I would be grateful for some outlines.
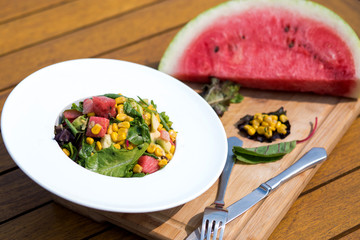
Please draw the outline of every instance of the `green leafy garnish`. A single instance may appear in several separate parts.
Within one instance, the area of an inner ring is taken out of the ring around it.
[[[141,149],[135,148],[132,150],[121,149],[117,149],[112,145],[108,148],[102,150],[85,159],[85,167],[90,170],[101,174],[116,177],[131,177],[132,173],[130,171],[136,163],[140,156],[147,150],[148,144],[144,144]]]
[[[224,112],[228,110],[230,103],[239,103],[243,100],[243,96],[239,93],[240,85],[230,81],[220,82],[219,79],[212,77],[210,85],[205,85],[202,92],[200,94],[210,105],[214,109],[218,116],[223,116]]]
[[[279,160],[288,153],[290,153],[296,146],[296,140],[292,141],[279,143],[266,146],[262,146],[253,148],[245,148],[237,146],[233,146],[233,152],[236,157],[236,159],[242,162],[249,164],[253,164],[270,162]]]
[[[71,109],[78,110],[76,111],[83,112],[83,102],[79,102],[79,105],[77,105],[74,103],[72,104]]]

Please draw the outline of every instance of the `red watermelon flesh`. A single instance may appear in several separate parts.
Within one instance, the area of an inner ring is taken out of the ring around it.
[[[103,96],[97,96],[99,97],[94,97],[92,98],[93,104],[93,110],[96,116],[98,116],[106,118],[115,117],[116,115],[116,109],[115,104],[116,106],[116,102],[114,99]]]
[[[155,172],[159,170],[160,168],[158,164],[158,160],[150,156],[144,155],[139,158],[138,163],[141,167],[142,165],[142,172],[150,174]]]
[[[93,108],[93,100],[89,98],[87,100],[86,98],[83,102],[83,114],[87,114],[92,112],[94,111]]]
[[[82,114],[82,113],[78,111],[73,109],[68,109],[70,110],[65,110],[63,113],[64,117],[70,121],[71,122],[77,118],[78,117],[84,114]]]
[[[171,53],[165,54],[158,69],[185,81],[208,82],[210,76],[216,77],[223,80],[231,80],[240,83],[243,87],[289,91],[312,92],[324,94],[353,97],[359,97],[359,64],[355,58],[359,53],[360,43],[355,33],[351,35],[356,48],[346,42],[346,36],[341,36],[335,27],[328,24],[325,18],[321,21],[299,11],[284,7],[283,1],[272,1],[274,5],[268,4],[263,7],[256,7],[238,11],[226,16],[212,17],[209,24],[203,24],[197,35],[193,37],[187,36],[188,42],[179,56],[170,65],[165,62],[172,61]],[[188,24],[173,45],[180,41],[181,35],[185,36],[196,20]],[[322,15],[325,10],[316,5]],[[168,49],[170,53],[174,47],[170,45]],[[244,1],[237,1],[245,7]],[[204,14],[201,21],[206,18],[206,14]],[[296,3],[302,1],[287,1]],[[276,2],[283,3],[277,6]],[[213,14],[209,11],[209,15]]]
[[[109,124],[109,119],[101,117],[91,116],[89,119],[87,128],[86,133],[85,135],[89,137],[94,137],[99,138],[104,137],[107,131]],[[96,124],[98,124],[102,127],[99,133],[97,134],[93,134],[91,130]]]

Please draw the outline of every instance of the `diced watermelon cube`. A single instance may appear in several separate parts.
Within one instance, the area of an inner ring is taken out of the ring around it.
[[[107,118],[114,117],[116,116],[116,102],[114,99],[103,96],[97,96],[99,97],[94,97],[92,98],[93,104],[93,110],[96,116]]]
[[[68,109],[70,110],[65,110],[63,114],[65,118],[69,120],[71,122],[78,117],[84,114],[82,114],[82,113],[78,111],[73,109]]]
[[[160,138],[166,141],[170,141],[170,136],[169,132],[168,132],[165,130],[161,130],[160,133]]]
[[[89,98],[87,100],[86,98],[83,102],[83,114],[87,114],[92,112],[94,111],[93,108],[93,100]]]
[[[86,134],[86,136],[91,137],[104,137],[107,131],[109,124],[109,119],[101,117],[91,116],[89,119]],[[97,134],[93,134],[91,130],[95,125],[95,124],[99,124],[102,127],[99,133]]]
[[[155,172],[159,170],[160,168],[158,164],[158,160],[150,156],[144,155],[139,158],[138,163],[141,167],[142,165],[142,172],[150,174]]]

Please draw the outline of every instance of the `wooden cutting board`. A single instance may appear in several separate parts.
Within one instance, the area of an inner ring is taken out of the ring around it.
[[[292,152],[277,162],[255,165],[246,165],[239,163],[235,165],[230,177],[225,199],[226,206],[230,205],[249,193],[263,182],[276,175],[293,163],[313,147],[324,147],[329,155],[337,143],[360,112],[360,100],[355,100],[337,97],[323,96],[308,94],[265,91],[245,89],[241,89],[241,93],[245,97],[242,103],[232,104],[228,110],[221,119],[228,137],[237,136],[244,142],[243,147],[250,147],[265,145],[248,139],[241,135],[236,127],[236,123],[246,114],[274,111],[283,105],[291,124],[291,134],[282,141],[299,140],[308,136],[317,116],[318,120],[318,129],[311,139],[303,143],[298,144]],[[54,196],[56,201],[78,212],[98,221],[107,221],[124,228],[148,239],[183,239],[201,224],[203,209],[215,200],[218,182],[216,182],[210,189],[197,198],[183,205],[165,211],[137,214],[112,213],[87,208],[65,201]],[[253,207],[244,214],[227,225],[224,239],[267,239],[289,209],[320,166],[299,175],[283,185],[268,197]],[[199,87],[192,85],[195,90]]]

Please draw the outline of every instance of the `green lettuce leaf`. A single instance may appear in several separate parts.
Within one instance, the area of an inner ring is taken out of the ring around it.
[[[129,177],[132,175],[131,171],[133,167],[137,162],[137,161],[143,154],[146,150],[149,144],[143,144],[141,149],[135,148],[132,150],[120,149],[116,149],[113,145],[108,148],[101,150],[89,157],[85,161],[85,167],[90,170],[104,175],[116,177]]]

